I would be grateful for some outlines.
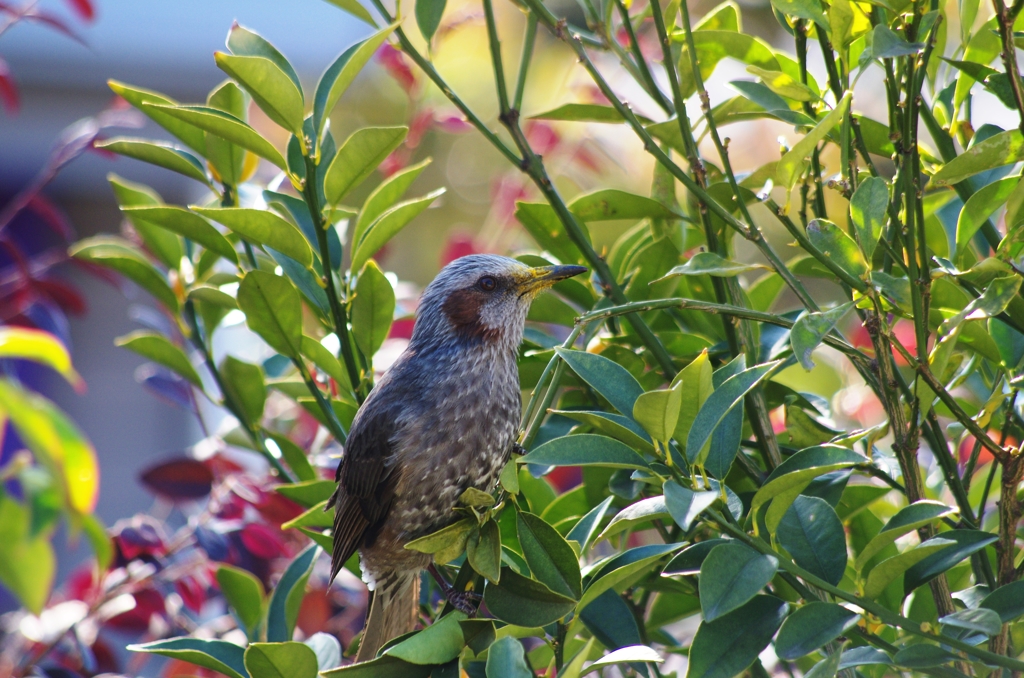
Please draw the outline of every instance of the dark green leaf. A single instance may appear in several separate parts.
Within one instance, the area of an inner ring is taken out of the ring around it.
[[[964,255],[976,233],[995,211],[1005,203],[1019,182],[1020,177],[1012,177],[994,182],[985,186],[973,194],[966,202],[960,212],[956,230],[954,263],[961,265],[965,263]]]
[[[224,358],[219,367],[226,391],[241,408],[241,413],[246,419],[245,423],[251,426],[258,425],[262,418],[266,399],[266,390],[263,371],[260,366],[239,360],[229,355]]]
[[[467,541],[466,548],[467,559],[474,570],[491,582],[497,583],[500,576],[501,556],[501,538],[498,524],[492,519],[480,526],[479,530],[471,533]]]
[[[877,24],[872,31],[871,57],[876,59],[901,57],[919,53],[925,47],[924,43],[910,43],[883,24]]]
[[[943,532],[925,544],[937,539],[950,540],[954,543],[922,560],[906,571],[904,579],[904,590],[908,593],[954,566],[972,554],[977,552],[998,539],[998,535],[986,533],[978,530],[958,529]]]
[[[869,271],[869,267],[862,253],[852,238],[845,232],[834,224],[824,219],[814,219],[807,226],[807,236],[811,243],[823,254],[834,262],[853,277],[864,278]]]
[[[587,575],[587,581],[583,595],[578,605],[578,609],[582,610],[605,591],[638,579],[649,573],[667,555],[680,548],[682,544],[655,544],[632,548],[595,565]]]
[[[810,357],[813,351],[852,307],[855,303],[851,301],[830,310],[822,312],[805,312],[797,319],[790,332],[790,341],[795,355],[802,366],[809,371],[815,366]]]
[[[370,661],[351,664],[321,673],[324,678],[430,678],[434,667],[426,665],[416,665],[385,654]]]
[[[268,608],[266,637],[269,642],[283,642],[291,639],[302,600],[305,595],[305,587],[321,549],[318,545],[312,544],[305,549],[289,564],[278,583],[271,592]]]
[[[674,480],[670,480],[665,483],[663,488],[665,504],[674,521],[684,532],[688,532],[692,524],[703,511],[712,505],[719,495],[715,492],[705,491],[696,492],[680,485]]]
[[[1024,141],[1019,130],[1002,132],[975,144],[946,164],[932,177],[931,183],[937,186],[953,185],[976,174],[1009,164],[1015,163],[1024,158]]]
[[[553,592],[542,584],[518,574],[508,567],[502,567],[499,585],[487,583],[484,593],[484,600],[491,613],[497,618],[507,623],[528,627],[545,626],[563,617],[574,609],[576,605],[574,600]]]
[[[872,569],[867,579],[864,589],[865,595],[869,598],[876,598],[881,595],[889,585],[907,572],[912,566],[946,548],[957,545],[953,541],[939,537],[935,537],[905,551],[882,561]],[[904,588],[905,593],[912,589]]]
[[[649,434],[632,419],[618,414],[599,411],[571,410],[551,410],[551,414],[557,414],[578,421],[591,427],[602,433],[621,441],[633,448],[653,454],[654,450]]]
[[[614,499],[613,495],[609,496],[592,509],[576,523],[565,538],[569,541],[576,541],[580,546],[581,553],[585,553],[599,531],[601,523],[608,512]]]
[[[534,577],[554,592],[575,600],[579,599],[582,594],[582,584],[578,559],[575,553],[566,541],[558,532],[539,517],[531,513],[519,512],[517,516],[517,531],[524,556]]]
[[[523,646],[517,638],[510,636],[505,636],[491,645],[489,649],[486,664],[486,678],[533,678],[534,674],[527,663]]]
[[[662,496],[654,496],[639,501],[621,510],[595,540],[600,541],[626,530],[632,530],[639,526],[655,520],[664,520],[671,517],[666,505],[666,498]]]
[[[847,553],[844,528],[831,505],[820,497],[797,496],[778,526],[777,535],[780,543],[791,555],[798,565],[834,585],[838,585],[845,572]]]
[[[1002,621],[998,613],[993,610],[983,607],[972,609],[965,609],[940,618],[939,622],[945,626],[952,627],[985,634],[990,637],[998,635],[1002,628]]]
[[[795,660],[806,655],[838,637],[857,623],[860,615],[836,604],[816,601],[804,605],[787,618],[779,632],[775,645],[777,655],[782,659]]]
[[[1018,581],[1000,587],[993,591],[981,602],[979,606],[996,611],[1000,616],[1003,623],[1009,623],[1024,614],[1024,581]]]
[[[424,39],[429,43],[434,35],[440,24],[446,5],[446,0],[416,0],[415,5],[415,14],[417,25]]]
[[[875,537],[863,548],[858,556],[855,566],[858,571],[862,571],[865,565],[878,553],[887,546],[895,542],[898,538],[944,517],[948,517],[955,514],[956,510],[936,501],[928,500],[920,500],[900,510],[886,523]]]
[[[631,416],[637,399],[644,391],[634,377],[622,366],[602,356],[583,351],[575,351],[557,347],[556,352],[576,374],[624,415]]]
[[[250,678],[244,663],[244,648],[236,644],[220,640],[204,640],[193,638],[173,638],[145,644],[128,645],[126,649],[135,652],[144,652],[174,658],[217,671],[231,678]]]
[[[851,220],[855,226],[860,246],[866,260],[870,262],[887,219],[887,210],[889,203],[889,190],[885,180],[879,177],[870,177],[862,182],[857,188],[850,200]]]
[[[435,665],[444,664],[457,657],[465,646],[465,638],[460,623],[467,618],[465,613],[456,610],[444,616],[422,631],[385,650],[385,654],[412,663],[422,665]]]
[[[704,621],[700,624],[690,649],[687,678],[732,678],[751,665],[768,644],[786,616],[789,606],[783,601],[771,596],[757,596],[744,606],[712,622]]]
[[[202,382],[183,350],[161,335],[154,332],[140,330],[115,339],[115,345],[126,348],[136,353],[170,369],[201,389]]]
[[[663,571],[665,574],[694,575],[698,574],[707,555],[718,545],[730,543],[730,540],[719,538],[711,538],[693,544],[685,548],[666,565]]]
[[[778,560],[773,556],[762,554],[738,542],[716,546],[708,555],[701,567],[699,582],[700,597],[704,619],[710,622],[742,606],[757,595],[774,576],[778,566]]]
[[[852,648],[843,652],[839,666],[840,670],[857,666],[872,665],[892,665],[892,660],[885,652],[869,646]]]
[[[616,468],[626,468],[645,469],[649,466],[635,451],[618,441],[608,437],[590,434],[581,434],[560,437],[542,444],[526,455],[517,460],[522,464],[536,464],[542,466],[583,466],[592,465]]]
[[[935,667],[960,659],[958,656],[938,646],[921,643],[905,647],[896,653],[893,658],[894,663],[900,666],[913,669],[921,669]]]
[[[237,297],[239,306],[246,314],[246,322],[250,329],[260,335],[270,346],[283,355],[296,358],[300,356],[302,320],[301,300],[297,290],[287,279],[263,271],[253,270],[246,274],[239,287]]]

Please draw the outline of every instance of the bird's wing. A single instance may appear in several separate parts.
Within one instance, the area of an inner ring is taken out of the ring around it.
[[[336,512],[333,531],[332,578],[365,540],[373,535],[384,521],[393,502],[397,475],[393,467],[392,440],[395,429],[394,419],[386,411],[361,421],[354,427],[345,445],[345,454],[336,474],[339,486],[334,503]]]

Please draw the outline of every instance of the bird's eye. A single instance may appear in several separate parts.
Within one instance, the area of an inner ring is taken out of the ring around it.
[[[478,284],[481,290],[488,291],[492,291],[496,288],[497,284],[494,278],[489,276],[486,276],[479,279]]]

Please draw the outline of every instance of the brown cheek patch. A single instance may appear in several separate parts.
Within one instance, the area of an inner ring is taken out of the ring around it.
[[[451,292],[442,305],[442,309],[457,332],[462,338],[495,341],[500,334],[500,330],[485,326],[480,319],[481,310],[485,302],[484,293],[473,289],[464,289]]]

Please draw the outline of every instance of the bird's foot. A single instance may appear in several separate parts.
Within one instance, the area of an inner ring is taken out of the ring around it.
[[[456,609],[471,617],[475,616],[481,603],[483,598],[480,594],[470,591],[457,591],[452,586],[445,594],[446,600]]]

